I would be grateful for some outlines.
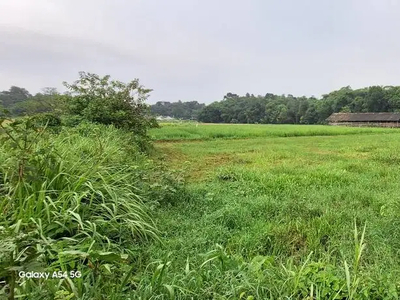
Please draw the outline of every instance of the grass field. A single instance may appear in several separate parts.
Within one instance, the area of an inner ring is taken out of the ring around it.
[[[400,151],[400,130],[396,129],[277,125],[217,125],[175,124],[152,130],[151,135],[157,138],[151,153],[140,152],[137,136],[110,126],[82,123],[75,127],[62,126],[56,129],[38,131],[22,122],[0,134],[0,274],[0,299],[112,299],[222,299],[366,299],[400,299]],[[19,275],[21,271],[41,271],[80,272],[80,278],[26,278]]]
[[[397,299],[400,288],[400,150],[400,131],[396,129],[331,127],[325,126],[259,125],[184,125],[180,126],[165,126],[150,133],[157,139],[165,141],[156,143],[159,158],[172,168],[185,170],[190,194],[185,201],[179,201],[156,211],[158,226],[163,234],[163,244],[155,244],[148,251],[150,257],[172,262],[165,271],[164,280],[170,286],[181,286],[216,299]],[[200,279],[190,273],[193,268],[199,272]],[[209,279],[204,269],[209,265]],[[365,237],[361,236],[365,225]],[[210,263],[201,264],[209,258]],[[204,258],[200,253],[209,253]],[[182,141],[168,142],[175,139]]]
[[[205,140],[225,138],[225,139],[242,138],[269,137],[284,137],[307,136],[327,136],[335,135],[383,133],[390,133],[394,130],[385,128],[370,128],[344,127],[317,125],[267,125],[265,124],[261,125],[247,124],[249,125],[226,124],[178,123],[163,123],[160,129],[154,129],[149,132],[154,140],[180,140],[184,139],[197,140]]]

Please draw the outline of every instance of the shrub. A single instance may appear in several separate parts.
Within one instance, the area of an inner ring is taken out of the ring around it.
[[[61,117],[62,123],[62,125],[68,127],[73,127],[77,126],[85,120],[82,116],[76,115],[65,115]]]
[[[70,90],[70,98],[68,102],[68,109],[71,114],[80,116],[89,121],[109,125],[113,125],[118,128],[126,129],[140,136],[146,136],[148,128],[157,127],[157,123],[153,117],[150,117],[149,108],[144,102],[147,98],[151,90],[145,88],[139,84],[139,80],[136,79],[126,84],[119,81],[111,80],[109,75],[102,77],[92,73],[80,72],[80,79],[71,84],[64,82],[64,85]]]
[[[61,118],[53,113],[40,113],[42,114],[37,114],[33,116],[28,119],[32,126],[39,129],[43,129],[45,127],[47,128],[51,131],[56,133],[60,131],[62,123]]]

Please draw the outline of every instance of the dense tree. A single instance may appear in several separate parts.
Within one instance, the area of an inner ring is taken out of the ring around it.
[[[228,92],[224,97],[224,99],[237,98],[239,97],[239,95],[231,93],[232,92]]]
[[[391,111],[396,111],[396,112],[400,111],[400,87],[394,87],[389,90],[388,92],[386,89],[386,92],[388,96],[388,105]],[[392,91],[391,93],[389,92]]]
[[[13,106],[10,110],[13,115],[32,115],[40,113],[50,112],[61,113],[65,111],[65,105],[63,101],[65,97],[58,93],[57,89],[48,87],[43,89],[42,92],[36,94],[25,101],[19,102]]]
[[[355,90],[348,86],[322,96],[321,99],[302,97],[296,97],[292,95],[275,95],[271,93],[267,93],[264,97],[256,97],[252,94],[248,93],[244,96],[239,96],[230,92],[224,96],[222,101],[214,103],[204,108],[199,115],[199,121],[206,122],[217,122],[234,123],[269,123],[276,124],[281,123],[296,124],[300,123],[307,124],[324,123],[326,119],[334,112],[369,112],[400,111],[400,87],[390,86],[383,87],[379,86],[373,86],[366,88]]]
[[[371,112],[380,112],[387,111],[388,109],[387,92],[386,94],[382,87],[378,86],[373,86],[368,89],[367,99],[366,97],[367,106],[367,110]]]
[[[158,116],[167,116],[179,119],[184,119],[188,120],[193,119],[197,119],[199,113],[201,109],[205,107],[205,104],[201,104],[196,101],[183,102],[179,100],[178,102],[164,102],[160,101],[155,104],[150,106],[151,114]]]
[[[311,103],[308,108],[305,112],[300,118],[300,123],[305,124],[314,124],[318,123],[319,119],[319,117],[317,109],[315,104],[313,103]]]
[[[26,89],[15,86],[12,86],[8,91],[4,91],[0,92],[0,97],[1,105],[6,108],[9,109],[11,108],[18,103],[25,101],[32,97],[32,96]]]
[[[222,116],[221,115],[221,111],[219,107],[218,108],[218,103],[214,104],[211,104],[207,106],[200,112],[199,116],[199,120],[206,123],[219,123],[223,122]]]

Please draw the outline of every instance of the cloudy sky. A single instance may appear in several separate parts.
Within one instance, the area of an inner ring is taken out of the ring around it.
[[[267,93],[318,96],[347,85],[356,88],[372,85],[400,85],[400,0],[394,0],[216,0],[0,0],[0,90],[8,89],[12,85],[26,87],[32,94],[44,87],[56,87],[62,89],[62,82],[76,80],[79,71],[93,72],[102,75],[110,74],[113,78],[125,81],[138,77],[144,86],[153,89],[149,102],[164,101],[197,101],[207,103],[221,99],[227,92],[263,94]]]

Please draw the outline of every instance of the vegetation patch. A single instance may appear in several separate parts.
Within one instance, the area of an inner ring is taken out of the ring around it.
[[[250,125],[212,124],[181,123],[180,126],[165,126],[165,123],[160,129],[152,129],[149,133],[152,138],[157,141],[165,141],[169,142],[175,140],[192,140],[196,141],[203,140],[228,139],[244,139],[260,137],[260,138],[279,137],[335,136],[340,135],[382,134],[387,133],[398,132],[397,128],[369,128],[347,127],[334,126],[312,125],[288,125],[254,124]]]
[[[398,299],[400,291],[399,221],[400,209],[398,192],[400,188],[399,154],[400,135],[398,129],[333,127],[318,125],[206,125],[193,122],[166,124],[158,129],[144,102],[148,92],[136,79],[126,84],[89,73],[81,73],[78,81],[66,85],[71,93],[60,95],[52,90],[33,96],[25,90],[14,87],[0,94],[1,102],[19,116],[7,122],[0,118],[0,299],[362,299]],[[201,108],[193,102],[189,116],[226,118],[228,122],[257,122],[254,116],[258,110],[264,122],[320,122],[324,114],[343,109],[341,102],[349,102],[344,110],[372,109],[377,112],[383,108],[374,105],[370,94],[381,95],[378,89],[359,91],[368,101],[356,107],[363,98],[352,98],[352,91],[343,89],[318,104],[312,99],[301,99],[296,109],[294,97],[274,97],[266,94],[263,109],[229,111],[229,105],[243,101],[231,93],[223,104],[215,104]],[[25,278],[20,273],[31,271],[61,274],[59,278]],[[163,108],[179,109],[179,105],[167,105]],[[391,95],[392,87],[383,94]],[[158,141],[153,147],[151,139]]]
[[[163,246],[153,245],[149,251],[153,257],[165,256],[165,261],[171,261],[164,283],[188,287],[188,280],[194,280],[190,286],[199,298],[206,297],[226,299],[244,298],[255,299],[278,299],[284,297],[295,299],[304,299],[311,296],[317,299],[397,299],[400,291],[398,278],[399,262],[395,247],[397,236],[395,232],[396,223],[389,222],[400,215],[400,210],[395,205],[400,184],[395,152],[400,141],[398,132],[389,130],[383,134],[376,133],[329,136],[310,136],[287,138],[266,137],[243,140],[239,139],[227,140],[223,139],[193,143],[183,141],[169,144],[171,148],[185,154],[189,164],[201,166],[197,171],[206,170],[211,176],[193,179],[188,178],[191,199],[159,212],[159,216],[165,221],[159,223],[160,230],[167,232],[173,227],[173,234],[168,235]],[[216,156],[229,157],[222,165],[212,163]],[[203,284],[194,284],[195,278],[185,274],[203,277]],[[175,288],[183,299],[191,294]],[[213,275],[208,277],[203,273],[205,269]],[[248,163],[238,163],[238,159],[252,162]],[[169,257],[162,254],[171,250]],[[223,132],[225,125],[218,125]],[[162,150],[162,143],[155,147]],[[184,271],[189,265],[189,273]],[[214,278],[212,282],[205,278]]]

